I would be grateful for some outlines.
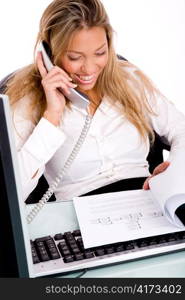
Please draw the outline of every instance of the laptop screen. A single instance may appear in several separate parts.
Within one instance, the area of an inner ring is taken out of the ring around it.
[[[21,198],[20,184],[16,181],[19,179],[18,170],[15,159],[16,157],[16,152],[14,148],[9,108],[8,97],[4,95],[0,95],[0,180],[1,198],[0,221],[0,277],[29,277],[27,258],[25,247],[25,240],[23,230],[23,223],[25,218],[21,216],[23,214],[24,204]],[[22,203],[22,209],[20,204],[20,203]]]

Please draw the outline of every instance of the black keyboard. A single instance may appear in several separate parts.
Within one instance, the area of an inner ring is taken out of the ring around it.
[[[135,258],[137,258],[137,253],[146,250],[151,250],[157,248],[163,247],[163,253],[165,253],[165,246],[166,248],[166,253],[171,251],[169,246],[180,245],[178,249],[180,250],[185,248],[185,231],[178,232],[162,235],[145,238],[123,242],[116,243],[92,248],[85,249],[84,247],[82,238],[80,230],[75,230],[72,232],[59,233],[52,236],[47,236],[35,239],[34,241],[31,241],[31,246],[32,252],[33,264],[37,264],[54,260],[58,260],[62,259],[64,264],[75,263],[79,261],[88,261],[100,258],[113,256],[120,254],[125,254],[125,261],[126,259],[126,254],[131,253],[135,253]],[[152,252],[149,251],[147,256],[152,255]],[[160,254],[159,251],[156,253]],[[173,250],[173,246],[171,249]]]

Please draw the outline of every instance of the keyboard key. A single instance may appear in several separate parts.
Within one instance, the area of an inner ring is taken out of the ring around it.
[[[50,240],[46,241],[46,246],[49,248],[56,247],[54,240]]]
[[[67,241],[67,245],[72,248],[77,247],[77,244],[75,240],[69,240],[71,241]]]
[[[173,234],[169,235],[168,234],[167,241],[170,242],[176,241],[177,237]]]
[[[36,246],[39,247],[45,247],[44,244],[43,240],[42,242],[40,241],[41,242],[36,242]]]
[[[33,264],[40,263],[40,260],[37,253],[36,249],[33,242],[31,242],[31,250],[32,254]]]
[[[74,260],[74,256],[70,255],[68,255],[64,257],[64,262],[67,263],[75,261]]]
[[[35,257],[32,253],[33,264],[41,263],[40,262],[40,260],[38,256],[36,254]]]
[[[69,252],[69,248],[68,250],[61,250],[62,257],[63,256],[71,255],[72,254],[70,250]]]
[[[84,251],[84,256],[86,259],[91,258],[95,256],[94,253],[88,250]]]
[[[60,244],[59,242],[57,246],[59,247],[57,248],[64,249],[68,249],[68,245],[64,242],[60,242]]]
[[[83,253],[78,253],[74,255],[74,259],[76,260],[80,260],[84,259]]]
[[[158,243],[156,238],[154,237],[153,237],[149,239],[148,242],[149,246],[153,246],[158,244],[156,243]]]
[[[41,255],[46,255],[47,253],[47,251],[43,249],[38,249],[38,253]]]
[[[54,249],[56,248],[55,244],[50,244],[48,245],[47,246],[47,247],[49,250]]]
[[[167,241],[166,237],[165,236],[162,236],[158,237],[158,243],[161,244],[168,242]]]
[[[70,250],[74,253],[72,254],[76,254],[80,253],[80,249],[77,247],[75,247]]]
[[[83,242],[81,238],[78,238],[76,241],[77,245],[81,251],[82,251],[86,250],[84,248]]]
[[[40,246],[42,247],[37,247],[37,250],[40,252],[45,252],[46,250],[45,246]]]
[[[64,251],[69,250],[69,247],[66,245],[62,245],[58,244],[58,246],[59,250]]]
[[[64,247],[68,247],[65,241],[58,243],[58,246],[64,248]]]
[[[71,232],[65,232],[64,234],[64,238],[66,238],[66,239],[70,237],[74,237],[73,236]]]
[[[134,247],[133,242],[126,242],[124,245],[125,250],[130,250],[134,249]]]
[[[50,241],[48,244],[46,241],[46,244],[47,248],[46,248],[49,255],[51,259],[56,259],[60,258],[60,255],[58,250],[54,242],[55,241]]]
[[[77,237],[77,242],[80,243],[84,244],[83,243],[83,241],[81,237],[79,237],[78,239]]]
[[[36,238],[35,241],[35,243],[39,242],[43,242],[47,240],[51,239],[51,236],[47,236],[40,238]]]
[[[185,231],[181,232],[177,233],[177,234],[181,239],[185,239]]]
[[[107,254],[111,254],[115,252],[114,247],[110,246],[111,247],[105,247],[105,253]]]
[[[74,229],[73,234],[75,237],[80,236],[81,236],[81,234],[80,230],[75,230]]]
[[[105,255],[105,250],[102,248],[97,249],[95,251],[95,255],[97,256],[101,256]]]
[[[124,246],[122,245],[118,245],[115,247],[115,251],[118,252],[124,251]]]
[[[49,251],[49,253],[54,253],[59,251],[55,248],[51,248]]]
[[[59,250],[63,257],[64,256],[71,255],[71,251],[69,249],[65,244],[63,247],[63,244],[62,246],[60,242],[58,245]]]
[[[64,238],[63,235],[64,234],[59,233],[54,235],[54,240],[59,241],[57,240],[62,240]]]
[[[69,242],[76,241],[74,237],[75,236],[70,235],[72,236],[69,235],[64,238],[66,238],[66,242]]]
[[[41,261],[45,262],[43,261],[49,261],[50,259],[50,258],[46,251],[44,252],[45,251],[41,252],[40,251],[40,255]]]
[[[51,259],[55,260],[53,259],[59,259],[60,257],[60,255],[58,251],[57,250],[50,252],[50,254]]]
[[[140,248],[147,247],[149,243],[147,240],[143,239],[144,240],[140,240],[137,242],[137,246]]]

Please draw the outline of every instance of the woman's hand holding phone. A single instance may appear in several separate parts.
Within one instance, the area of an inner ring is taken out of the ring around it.
[[[74,88],[77,86],[71,82],[72,80],[66,72],[57,66],[54,66],[48,73],[43,63],[42,57],[42,53],[38,52],[36,60],[38,68],[42,78],[42,85],[44,89],[46,97],[47,104],[46,109],[43,116],[49,121],[57,127],[60,123],[61,117],[65,107],[66,101],[64,96],[61,91],[57,89],[61,88],[68,94],[70,93],[69,88]]]

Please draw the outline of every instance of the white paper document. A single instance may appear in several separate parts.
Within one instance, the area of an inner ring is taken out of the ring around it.
[[[167,233],[180,231],[184,230],[184,227],[178,227],[169,222],[169,220],[165,217],[162,209],[158,202],[154,198],[152,192],[149,190],[146,191],[142,190],[134,190],[130,191],[124,191],[120,192],[89,196],[79,197],[74,198],[74,204],[85,248],[89,248],[97,246],[136,239],[151,236],[159,235]]]
[[[179,219],[175,214],[176,209],[181,205],[185,203],[185,159],[184,155],[180,155],[175,156],[171,162],[169,167],[165,171],[150,179],[149,183],[151,192],[154,198],[159,204],[163,212],[170,222],[177,226],[182,227],[183,225]]]

